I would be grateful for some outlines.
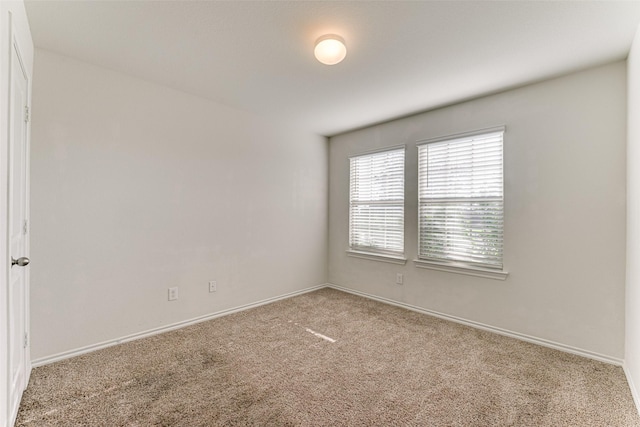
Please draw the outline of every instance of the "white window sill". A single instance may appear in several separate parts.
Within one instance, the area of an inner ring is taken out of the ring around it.
[[[352,250],[350,249],[346,251],[347,255],[352,257],[377,261],[385,262],[402,265],[406,265],[407,259],[401,256],[390,255],[388,254],[375,253],[360,251]]]
[[[418,259],[414,259],[415,267],[429,269],[474,276],[499,280],[504,280],[508,277],[508,272],[499,270],[488,269],[484,268],[442,263]]]

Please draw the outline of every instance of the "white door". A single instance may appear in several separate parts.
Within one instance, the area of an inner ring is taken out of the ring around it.
[[[12,42],[10,68],[9,144],[9,199],[8,214],[9,236],[10,270],[8,288],[8,336],[9,409],[10,421],[15,419],[22,394],[27,382],[27,353],[26,348],[28,344],[27,325],[28,267],[28,240],[27,236],[28,194],[27,170],[28,152],[28,80],[17,45]]]

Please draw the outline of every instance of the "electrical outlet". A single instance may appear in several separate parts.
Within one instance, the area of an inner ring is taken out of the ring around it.
[[[401,273],[397,273],[396,276],[396,284],[401,285],[403,284],[403,274]]]
[[[217,282],[215,281],[209,281],[209,292],[212,293],[217,291]]]
[[[173,287],[168,289],[168,300],[170,301],[177,300],[178,298],[178,287]]]

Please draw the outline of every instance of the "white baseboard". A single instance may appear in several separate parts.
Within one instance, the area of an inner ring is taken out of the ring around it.
[[[619,366],[623,366],[623,360],[613,357],[566,345],[548,340],[504,329],[446,314],[423,308],[397,301],[329,283],[325,285],[331,288],[385,303],[454,322],[506,336],[550,348]]]
[[[31,364],[34,368],[87,353],[119,344],[148,337],[177,329],[223,316],[242,311],[296,296],[324,288],[326,284],[316,286],[266,299],[237,307],[216,312],[183,321],[152,329],[132,334],[122,337],[94,344],[33,360]]]
[[[34,368],[111,346],[170,331],[230,314],[267,304],[317,290],[327,287],[407,309],[469,326],[532,343],[607,363],[623,367],[633,394],[637,407],[640,408],[640,398],[624,365],[623,360],[582,349],[500,328],[442,313],[344,287],[330,283],[316,286],[237,307],[225,310],[137,333],[75,349],[37,359],[31,362]]]
[[[629,370],[626,363],[623,363],[623,368],[634,402],[637,410],[640,415],[640,395]]]

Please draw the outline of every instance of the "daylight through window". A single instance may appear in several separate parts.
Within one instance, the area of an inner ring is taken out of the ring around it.
[[[402,148],[362,155],[350,158],[350,211],[349,236],[350,250],[396,255],[404,253],[404,170],[405,150],[403,146]]]
[[[419,258],[439,262],[503,269],[503,139],[504,127],[474,135],[426,142],[418,145],[419,179]]]

